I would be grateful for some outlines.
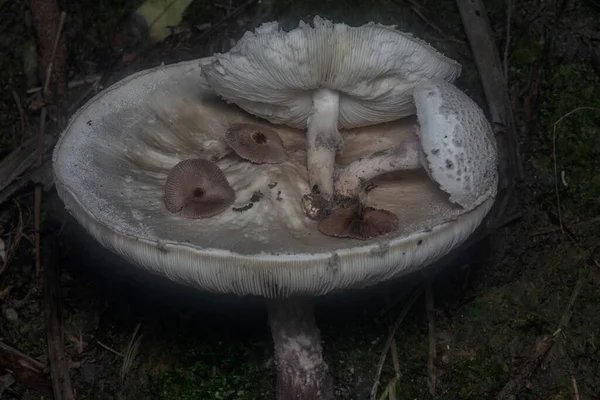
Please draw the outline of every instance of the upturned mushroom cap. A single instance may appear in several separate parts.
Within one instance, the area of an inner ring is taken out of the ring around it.
[[[315,89],[324,88],[340,92],[338,126],[344,128],[368,125],[394,120],[412,114],[414,110],[411,89],[424,79],[441,79],[451,82],[460,75],[461,68],[459,64],[443,55],[423,41],[384,25],[371,23],[358,27],[351,27],[342,23],[335,23],[316,16],[312,26],[301,21],[297,28],[287,32],[281,30],[277,22],[264,23],[253,32],[247,32],[228,53],[215,55],[215,61],[204,69],[205,75],[211,85],[219,95],[255,115],[274,123],[305,128],[313,107],[312,95]]]
[[[165,205],[168,211],[176,213],[185,218],[209,218],[222,212],[230,206],[235,200],[235,193],[222,172],[214,162],[201,159],[189,159],[180,162],[173,167],[168,176],[165,185]]]
[[[486,118],[482,109],[469,97],[453,85],[439,80],[421,83],[414,90],[414,97],[419,125],[417,131],[425,157],[424,164],[430,176],[439,184],[441,189],[450,194],[449,200],[466,208],[475,207],[485,200],[496,195],[498,180],[496,141],[490,124]]]
[[[225,139],[228,145],[241,157],[251,162],[260,164],[265,163],[281,163],[287,159],[287,154],[280,137],[276,131],[265,126],[254,124],[233,124],[227,131],[225,135]]]
[[[108,88],[92,99],[75,114],[56,145],[53,157],[53,169],[57,192],[70,213],[102,245],[140,267],[178,282],[213,292],[260,295],[272,298],[294,295],[321,295],[335,290],[372,285],[410,272],[434,262],[465,241],[479,225],[492,206],[495,197],[491,196],[472,209],[458,207],[448,201],[448,195],[422,170],[382,176],[368,195],[367,206],[388,211],[399,217],[398,229],[392,233],[365,240],[329,237],[319,232],[317,222],[305,218],[299,198],[309,191],[306,169],[305,135],[296,129],[262,122],[220,99],[203,78],[202,68],[213,59],[202,59],[160,67],[135,74]],[[280,164],[252,164],[235,157],[219,158],[216,163],[237,195],[233,204],[220,214],[204,219],[186,219],[167,211],[164,204],[164,185],[171,169],[181,161],[191,158],[211,159],[228,148],[223,139],[229,127],[237,123],[255,123],[277,131],[288,152],[288,159]],[[339,160],[342,164],[403,142],[413,134],[413,118],[343,131],[345,150]]]

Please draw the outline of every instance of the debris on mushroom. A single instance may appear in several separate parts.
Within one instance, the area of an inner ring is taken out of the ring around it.
[[[260,164],[266,163],[273,164],[283,162],[287,160],[287,153],[279,134],[274,130],[263,125],[244,123],[240,123],[231,125],[225,135],[225,140],[232,150],[241,157],[253,163]]]
[[[202,218],[209,218],[219,214],[227,209],[235,201],[235,193],[221,170],[214,162],[203,159],[187,159],[176,164],[171,170],[166,180],[164,198],[166,209],[172,213],[176,213],[185,218],[195,219]]]
[[[349,238],[365,240],[393,232],[398,229],[399,224],[398,218],[394,213],[384,210],[367,207],[359,206],[357,207],[342,207],[334,209],[328,216],[320,220],[318,224],[318,228],[321,233],[325,235],[341,238]]]
[[[276,22],[265,23],[252,32],[247,32],[228,53],[214,55],[214,61],[203,69],[204,75],[211,86],[220,96],[253,114],[275,123],[306,129],[307,145],[307,168],[310,188],[316,187],[320,195],[326,200],[333,199],[335,159],[343,150],[343,139],[338,129],[371,125],[398,119],[415,113],[411,89],[424,79],[439,79],[451,82],[460,75],[461,67],[458,63],[444,56],[424,42],[388,26],[372,23],[355,28],[342,23],[335,23],[316,16],[312,26],[301,21],[297,28],[285,33]]]

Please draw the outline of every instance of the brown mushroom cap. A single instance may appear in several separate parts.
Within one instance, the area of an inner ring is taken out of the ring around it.
[[[230,126],[225,135],[225,139],[228,145],[241,157],[251,162],[259,164],[267,163],[271,164],[280,163],[287,160],[287,154],[282,141],[279,135],[276,131],[265,126],[255,124],[241,123]]]
[[[164,200],[167,210],[173,213],[177,213],[184,218],[209,218],[222,212],[230,206],[235,200],[235,193],[221,170],[214,162],[203,159],[188,159],[178,163],[171,170],[166,180]]]
[[[318,227],[319,231],[325,235],[334,237],[359,239],[363,240],[386,234],[395,231],[398,227],[398,218],[394,213],[384,210],[376,209],[369,207],[364,208],[360,207],[344,208],[336,208],[326,217],[319,222]]]

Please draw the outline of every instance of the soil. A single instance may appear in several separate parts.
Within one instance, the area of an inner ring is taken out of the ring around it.
[[[492,0],[486,3],[501,58],[506,60],[508,80],[519,137],[524,174],[512,199],[506,224],[431,278],[428,270],[376,287],[330,295],[317,300],[317,317],[339,399],[367,399],[374,383],[377,366],[393,320],[400,314],[412,289],[432,279],[435,336],[430,337],[425,296],[419,298],[395,334],[394,356],[387,357],[380,380],[380,394],[391,381],[396,399],[431,399],[429,377],[436,376],[435,397],[443,399],[496,399],[509,381],[520,387],[510,399],[600,399],[600,162],[600,3],[596,0],[538,0],[508,1]],[[42,234],[57,237],[66,352],[76,399],[272,399],[274,380],[271,340],[262,300],[200,293],[127,267],[117,258],[102,251],[65,212],[53,189],[44,193]],[[416,34],[461,63],[464,71],[456,84],[486,108],[479,76],[454,2],[326,0],[192,2],[176,30],[160,44],[145,40],[138,20],[130,18],[138,5],[134,0],[58,2],[67,13],[68,81],[80,83],[69,91],[70,114],[96,92],[135,71],[166,63],[196,58],[227,50],[243,33],[265,21],[278,20],[287,28],[317,15],[353,25],[376,20]],[[0,239],[10,260],[0,263],[0,340],[45,364],[48,360],[43,295],[36,277],[32,187],[25,188],[0,206]],[[30,89],[41,86],[37,69],[36,38],[26,2],[0,0],[0,159],[37,130],[39,115]],[[0,377],[0,399],[40,399],[32,388],[11,380],[8,371]],[[428,367],[430,338],[435,345],[435,362]],[[57,134],[62,119],[54,118],[48,134]],[[242,5],[235,18],[222,18]]]

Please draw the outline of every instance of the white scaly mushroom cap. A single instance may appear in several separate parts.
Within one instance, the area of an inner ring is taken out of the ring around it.
[[[492,129],[481,108],[468,96],[452,84],[438,80],[419,84],[414,90],[414,97],[419,125],[417,131],[425,157],[423,163],[432,179],[439,184],[441,189],[450,194],[449,200],[469,210],[477,206],[487,199],[496,195],[498,182],[497,155],[497,146]]]
[[[384,25],[371,23],[358,27],[351,27],[342,23],[334,23],[316,16],[312,27],[302,21],[297,28],[287,32],[280,29],[277,22],[265,23],[253,32],[247,32],[228,53],[215,55],[215,61],[204,69],[207,80],[219,95],[255,115],[274,123],[304,128],[313,108],[312,93],[315,89],[326,88],[340,92],[338,127],[343,128],[362,126],[394,120],[415,113],[411,89],[422,80],[437,78],[451,82],[460,75],[461,68],[458,63],[444,56],[423,41]]]
[[[392,234],[365,241],[327,237],[318,232],[317,223],[304,217],[298,198],[307,190],[305,138],[298,130],[261,121],[220,100],[204,79],[201,70],[212,59],[201,59],[147,70],[124,79],[95,96],[73,116],[67,128],[62,134],[53,154],[53,169],[57,192],[70,213],[101,244],[135,265],[175,281],[213,292],[282,297],[296,294],[321,295],[335,290],[372,285],[410,272],[434,262],[465,241],[479,225],[492,206],[494,198],[490,197],[470,211],[454,206],[424,171],[414,171],[398,179],[388,177],[369,193],[369,205],[396,213],[402,222],[400,228]],[[238,157],[219,158],[217,163],[236,193],[236,199],[231,208],[212,218],[199,220],[186,219],[166,211],[163,199],[164,184],[171,168],[182,159],[221,156],[226,149],[224,138],[227,127],[234,123],[259,123],[277,130],[289,154],[288,160],[280,164],[253,164]],[[407,140],[413,133],[413,121],[396,121],[390,123],[344,131],[347,153],[360,157]]]

